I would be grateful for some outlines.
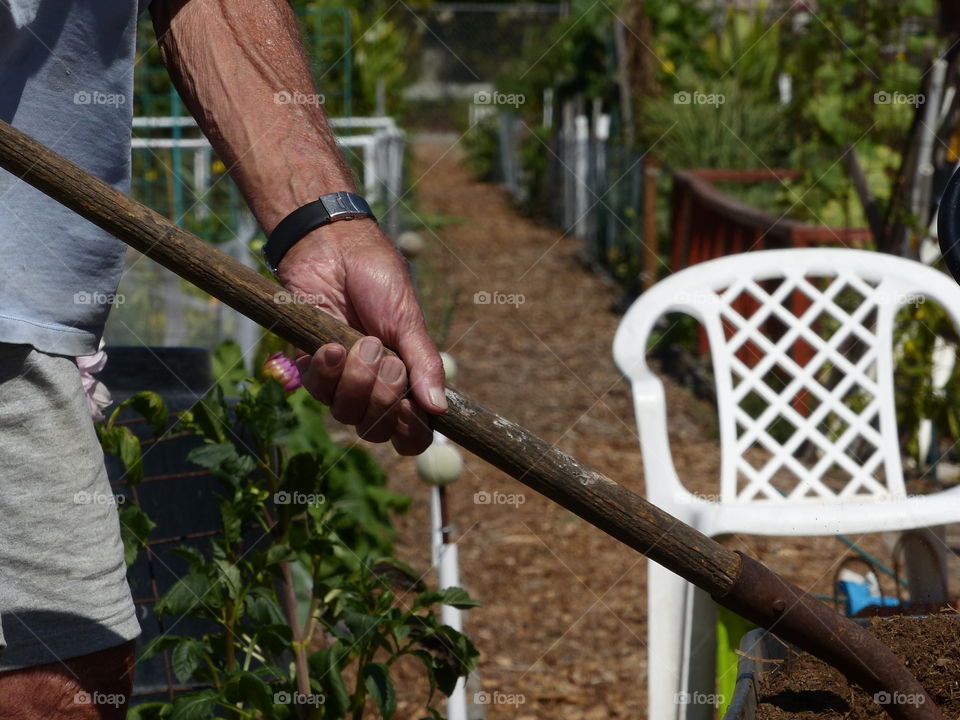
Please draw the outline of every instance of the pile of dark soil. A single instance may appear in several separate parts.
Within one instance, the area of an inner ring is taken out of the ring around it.
[[[789,657],[782,666],[769,674],[761,684],[757,720],[879,720],[889,718],[872,695],[854,685],[853,689],[840,672],[806,653]],[[917,678],[947,718],[960,718],[960,623],[955,613],[921,618],[900,617],[874,620],[869,630],[891,648]]]

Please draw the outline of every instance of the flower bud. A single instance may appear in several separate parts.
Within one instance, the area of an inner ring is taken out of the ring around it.
[[[271,377],[279,382],[284,388],[288,392],[292,391],[301,386],[301,377],[298,369],[292,360],[279,351],[268,358],[263,365],[263,372],[267,377]]]

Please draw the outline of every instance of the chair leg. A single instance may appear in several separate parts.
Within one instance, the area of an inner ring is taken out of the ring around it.
[[[648,566],[648,720],[712,720],[714,715],[716,638],[715,633],[716,607],[709,595],[651,561]]]
[[[687,582],[654,562],[650,561],[648,565],[648,610],[647,614],[648,636],[647,661],[648,685],[648,720],[683,720],[683,704],[678,702],[682,689],[681,684],[683,656],[684,629],[687,623],[685,596]]]
[[[683,683],[686,689],[684,720],[713,720],[716,701],[716,626],[717,616],[715,603],[706,592],[684,582],[686,588],[687,624],[684,638]]]
[[[945,589],[947,574],[947,550],[944,526],[908,530],[901,535],[903,568],[902,572],[908,584],[910,600],[914,603],[942,604],[948,601]]]

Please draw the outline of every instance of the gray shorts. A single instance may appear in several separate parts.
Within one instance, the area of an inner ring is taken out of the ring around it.
[[[0,672],[71,658],[119,645],[141,634],[126,577],[118,517],[99,445],[82,390],[79,372],[73,359],[41,353],[26,345],[0,344]]]

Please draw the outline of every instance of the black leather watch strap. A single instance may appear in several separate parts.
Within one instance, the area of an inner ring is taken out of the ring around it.
[[[359,195],[349,192],[339,192],[323,195],[317,200],[301,207],[291,213],[278,224],[270,235],[262,250],[265,261],[272,272],[276,274],[279,263],[290,248],[301,239],[315,229],[335,221],[367,218],[376,219],[367,202]]]

